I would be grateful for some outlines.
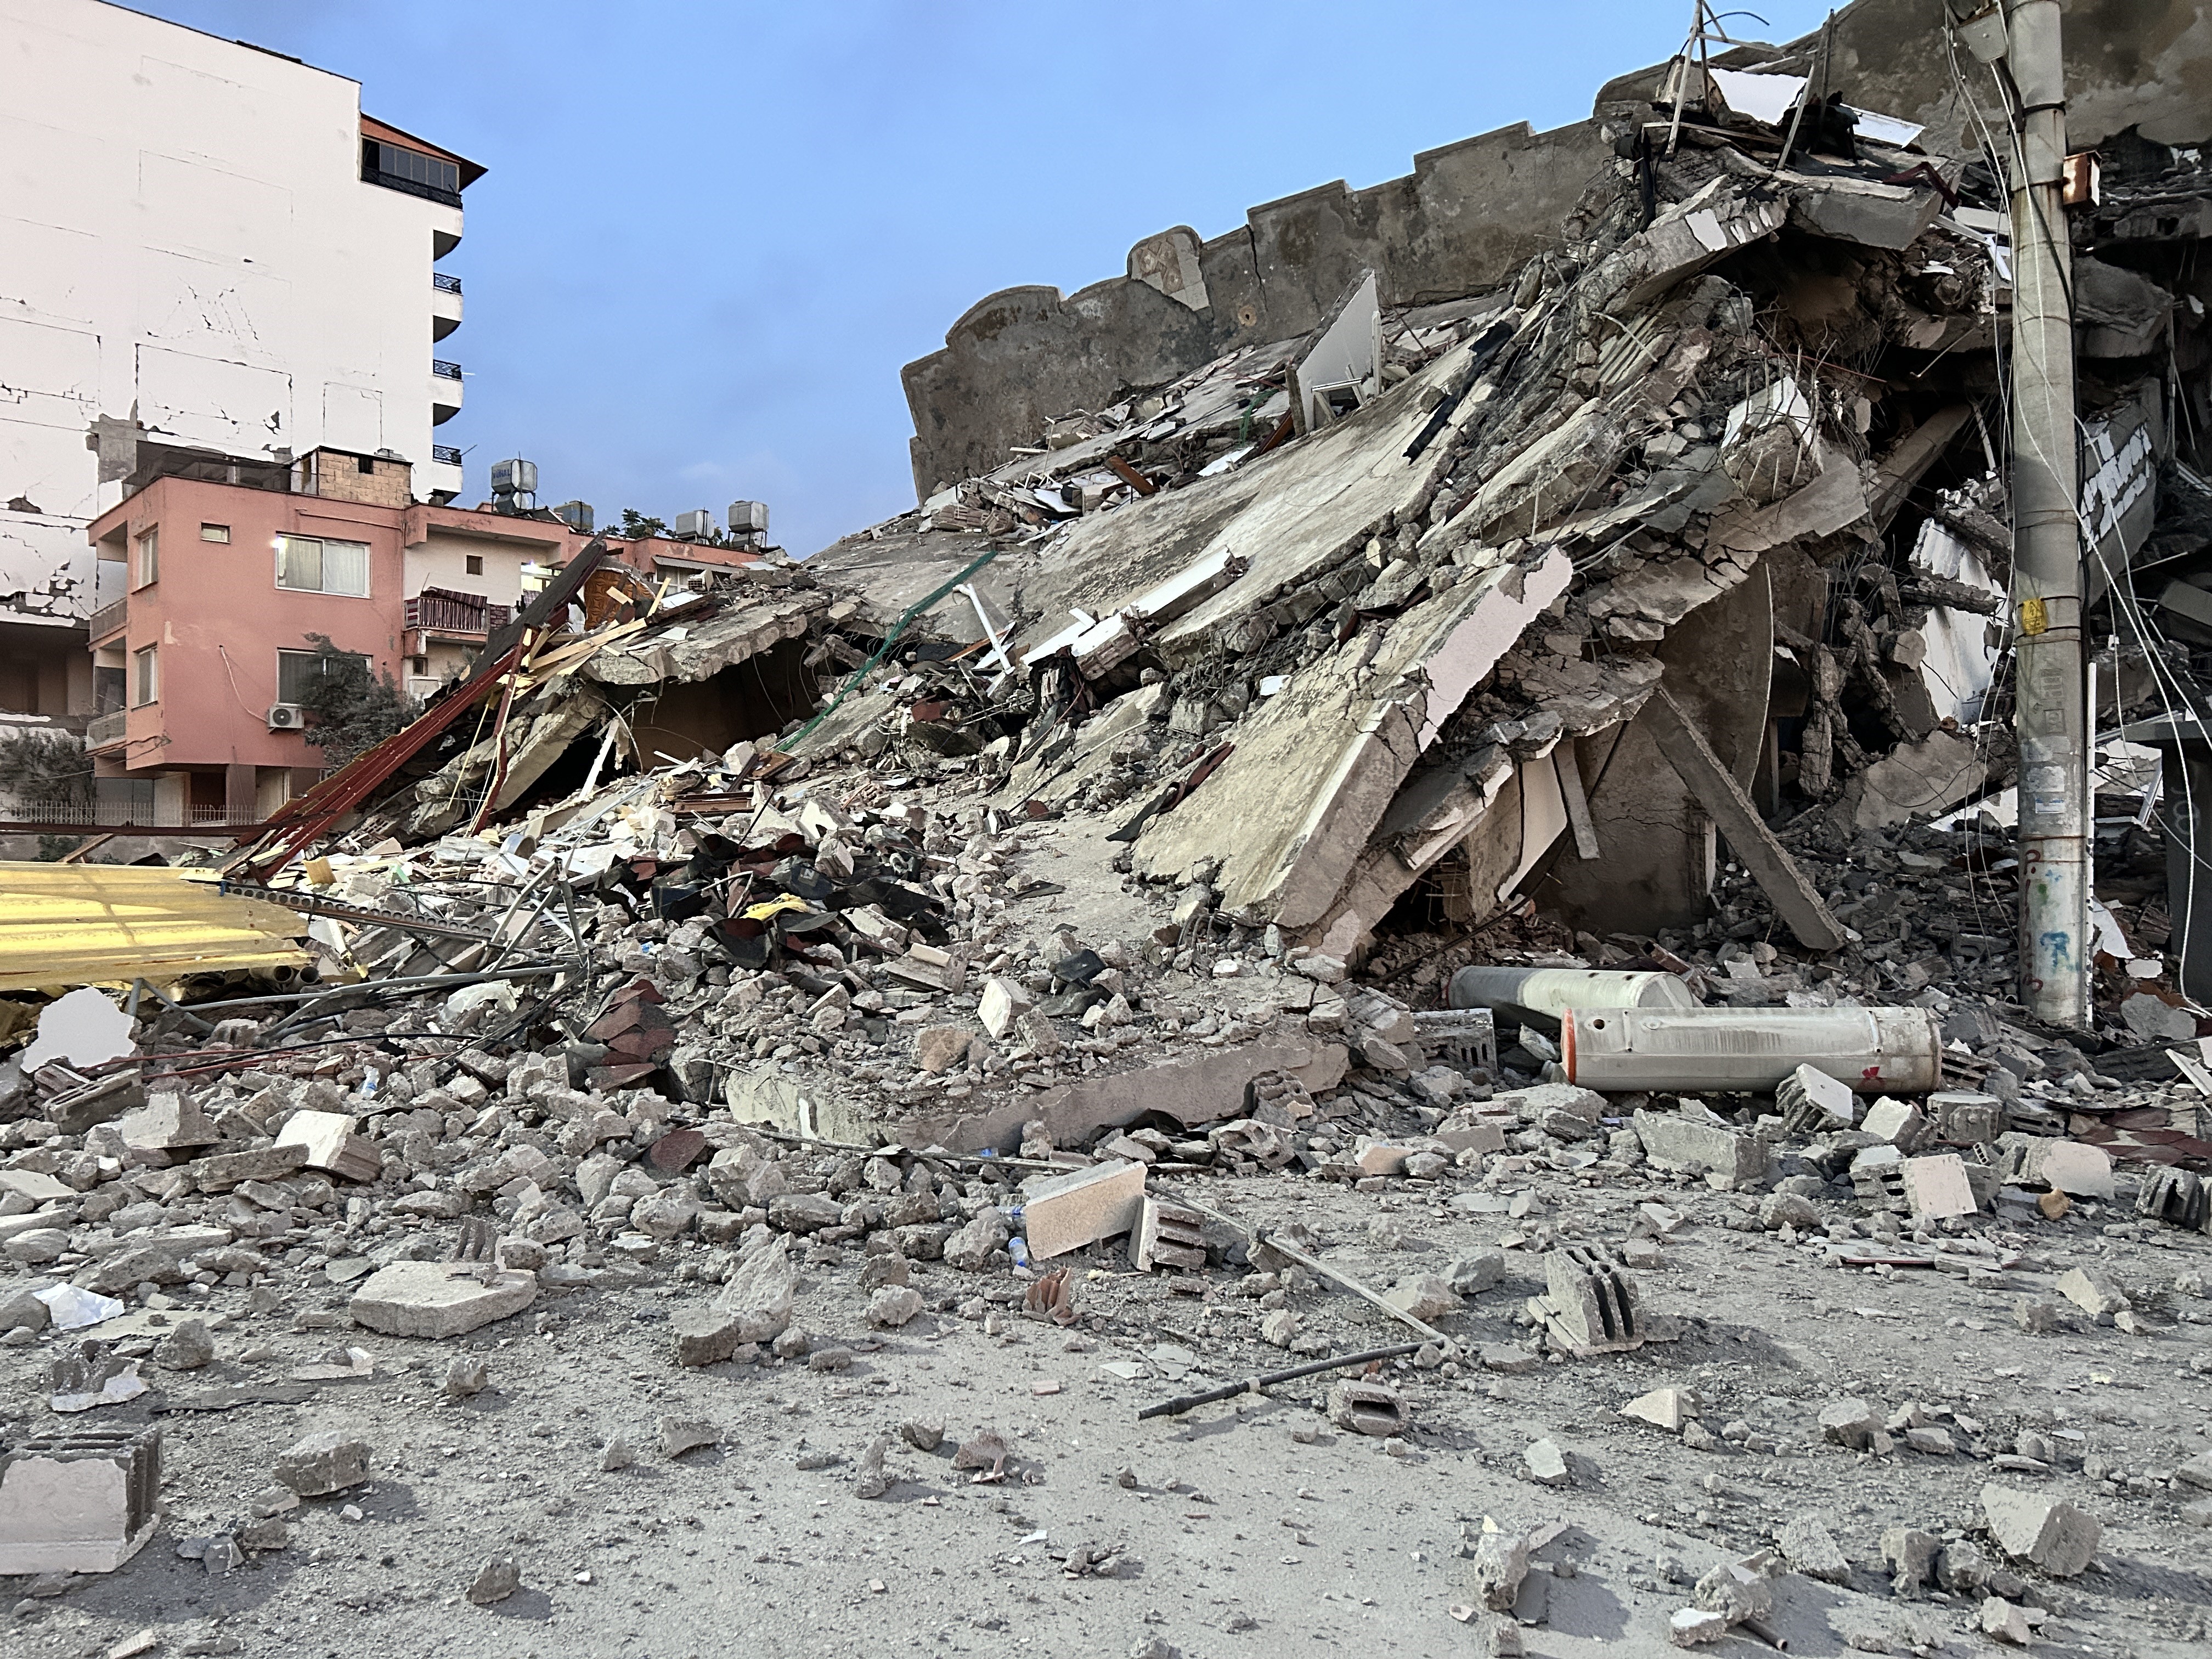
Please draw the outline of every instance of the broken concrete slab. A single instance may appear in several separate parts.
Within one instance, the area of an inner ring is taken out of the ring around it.
[[[1906,1158],[1901,1165],[1905,1198],[1911,1215],[1929,1221],[1976,1213],[1978,1209],[1964,1160],[1954,1152]]]
[[[1564,592],[1573,572],[1565,555],[1546,549],[1528,566],[1500,564],[1461,582],[1400,617],[1376,647],[1346,647],[1302,674],[1240,723],[1236,750],[1181,806],[1152,820],[1136,844],[1135,866],[1152,878],[1182,877],[1200,861],[1220,860],[1224,907],[1251,907],[1288,928],[1307,928],[1324,916],[1416,761],[1469,692],[1495,665],[1538,612]]]
[[[1905,743],[1849,779],[1832,813],[1844,828],[1864,830],[1891,829],[1954,806],[1990,786],[2000,774],[1999,757],[1968,733],[1939,728],[1917,742]]]
[[[1702,1121],[1678,1113],[1662,1113],[1639,1108],[1631,1120],[1647,1158],[1657,1167],[1671,1170],[1698,1169],[1716,1188],[1741,1188],[1757,1184],[1765,1176],[1768,1162],[1766,1144],[1756,1135],[1714,1121]]]
[[[2086,1571],[2095,1557],[2101,1530],[2095,1519],[2070,1503],[1991,1483],[1980,1488],[1980,1504],[1991,1540],[2008,1556],[2057,1577],[2073,1577]]]
[[[731,1276],[709,1307],[686,1309],[675,1318],[678,1363],[690,1367],[714,1364],[732,1358],[743,1346],[771,1343],[788,1328],[797,1291],[796,1268],[790,1257],[790,1237],[779,1234],[751,1247],[741,1255]]]
[[[276,1134],[276,1146],[301,1148],[305,1167],[320,1170],[344,1179],[364,1182],[377,1180],[381,1173],[381,1159],[374,1142],[356,1132],[356,1119],[347,1114],[307,1109],[294,1112]]]
[[[398,1261],[379,1269],[360,1285],[347,1306],[349,1316],[357,1323],[386,1334],[433,1339],[456,1337],[521,1311],[536,1299],[539,1284],[534,1273],[463,1263]]]
[[[1845,1585],[1851,1581],[1851,1565],[1826,1527],[1814,1516],[1799,1515],[1785,1523],[1777,1535],[1777,1543],[1793,1571],[1828,1583]]]
[[[898,1124],[896,1134],[908,1146],[941,1146],[951,1152],[1018,1147],[1024,1123],[1041,1118],[1055,1144],[1074,1144],[1103,1127],[1130,1123],[1155,1110],[1194,1127],[1237,1116],[1253,1078],[1270,1070],[1284,1070],[1316,1095],[1336,1086],[1346,1066],[1346,1050],[1339,1043],[1295,1041],[1270,1036],[1243,1045],[1200,1053],[1134,1071],[1097,1073],[1037,1096],[1012,1100],[988,1111]]]
[[[287,1447],[278,1456],[271,1474],[277,1484],[302,1498],[325,1496],[367,1483],[372,1450],[365,1439],[334,1430],[310,1433]]]
[[[1022,1200],[1024,1236],[1031,1259],[1042,1261],[1130,1231],[1139,1218],[1146,1173],[1143,1164],[1116,1161],[1025,1186]]]
[[[1620,1416],[1649,1423],[1670,1433],[1680,1433],[1686,1422],[1695,1419],[1699,1406],[1695,1390],[1675,1388],[1665,1388],[1648,1392],[1620,1408]]]

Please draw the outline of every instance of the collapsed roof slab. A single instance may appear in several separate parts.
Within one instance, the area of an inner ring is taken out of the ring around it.
[[[1573,573],[1571,559],[1557,548],[1529,550],[1526,563],[1502,562],[1462,575],[1459,583],[1405,614],[1376,642],[1359,635],[1297,677],[1236,728],[1234,752],[1175,811],[1154,820],[1135,844],[1133,866],[1151,877],[1183,878],[1203,859],[1220,862],[1217,883],[1224,908],[1252,907],[1287,928],[1303,929],[1323,917],[1411,770],[1441,727],[1540,612],[1565,592]]]
[[[1560,734],[1553,742],[1512,752],[1488,744],[1464,761],[1446,760],[1416,773],[1401,788],[1371,839],[1349,867],[1341,888],[1325,914],[1307,930],[1308,939],[1326,954],[1349,960],[1407,890],[1457,848],[1466,845],[1474,863],[1477,841],[1510,842],[1502,859],[1491,859],[1509,876],[1520,872],[1540,849],[1527,848],[1522,814],[1510,811],[1501,823],[1499,802],[1516,806],[1522,796],[1516,780],[1530,768],[1574,768],[1576,739],[1635,717],[1663,671],[1652,659],[1621,657],[1601,663],[1602,681],[1596,691],[1545,705],[1563,718]],[[1497,895],[1474,891],[1478,921],[1496,907]],[[1574,775],[1576,806],[1587,814],[1578,769]]]
[[[1063,629],[1072,611],[1109,617],[1194,566],[1225,553],[1243,562],[1243,574],[1152,634],[1150,646],[1172,669],[1215,656],[1255,611],[1352,550],[1420,511],[1453,456],[1451,442],[1439,438],[1411,463],[1405,453],[1436,406],[1430,390],[1449,395],[1474,372],[1472,348],[1464,343],[1335,425],[1227,474],[1126,504],[1074,524],[1063,539],[1042,552],[1022,596],[1042,619],[1023,630],[1022,648],[1031,648]]]
[[[682,606],[663,613],[672,625],[597,653],[581,670],[585,677],[603,685],[632,687],[676,682],[696,683],[809,632],[817,614],[830,611],[834,595],[817,587],[772,592],[731,601],[695,623],[687,623]]]

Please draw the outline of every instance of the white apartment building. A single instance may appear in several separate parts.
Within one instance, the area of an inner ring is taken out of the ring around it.
[[[243,483],[276,477],[319,449],[409,463],[415,500],[443,503],[461,489],[459,455],[432,435],[463,404],[460,373],[438,344],[461,320],[459,283],[434,267],[462,238],[461,193],[483,169],[362,112],[358,82],[283,56],[94,0],[0,0],[0,722],[40,715],[76,724],[94,711],[86,625],[94,611],[120,597],[120,565],[95,560],[86,525],[163,473]]]

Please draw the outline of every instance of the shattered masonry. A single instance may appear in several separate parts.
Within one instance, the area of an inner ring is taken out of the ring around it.
[[[677,1504],[701,1503],[702,1540],[745,1550],[748,1617],[776,1584],[841,1642],[933,1617],[952,1578],[970,1628],[1094,1646],[1100,1618],[1140,1656],[1211,1642],[1142,1609],[1204,1589],[1235,1630],[1346,1631],[1297,1568],[1337,1546],[1394,1620],[1466,1622],[1492,1653],[1600,1587],[1638,1640],[1899,1651],[1954,1633],[2118,1652],[2138,1627],[2203,1634],[2176,1576],[2124,1565],[2212,1523],[2203,1426],[2212,1024],[2191,973],[2195,708],[2212,649],[2201,234],[2212,222],[2212,171],[2167,106],[2102,137],[2100,199],[2075,207],[2085,516],[2100,575],[2094,1023],[2044,1027],[2017,1002],[2009,517],[2000,403],[2010,257],[1999,180],[1898,78],[1905,47],[1941,58],[1924,17],[1790,133],[1812,42],[1613,83],[1575,188],[1481,293],[1439,299],[1370,265],[1340,271],[1298,325],[1119,384],[1093,408],[987,411],[1012,438],[908,514],[823,550],[659,589],[586,556],[483,653],[477,676],[209,872],[37,866],[43,933],[1,920],[0,1326],[40,1381],[0,1467],[0,1550],[27,1572],[149,1572],[144,1499],[170,1468],[178,1557],[219,1577],[346,1542],[363,1614],[413,1631],[399,1586],[434,1573],[446,1619],[538,1595],[592,1633],[600,1579],[688,1608]],[[1132,254],[1132,278],[1187,331],[1229,293],[1196,240],[1170,232]],[[92,1494],[68,1536],[8,1506],[22,1468]],[[881,1555],[793,1551],[878,1499]],[[1434,1560],[1441,1478],[1462,1522],[1452,1555]],[[1861,0],[1835,28],[1901,27],[1888,0]],[[1278,1526],[1231,1578],[1223,1534]]]

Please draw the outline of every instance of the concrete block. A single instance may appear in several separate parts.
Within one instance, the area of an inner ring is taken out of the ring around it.
[[[1778,1107],[1787,1127],[1794,1133],[1809,1134],[1851,1127],[1856,1119],[1857,1096],[1848,1085],[1813,1066],[1801,1064],[1776,1090]]]
[[[2032,1188],[2045,1188],[2076,1197],[2112,1198],[2114,1190],[2110,1158],[2101,1148],[2057,1138],[2009,1133],[1999,1138],[1999,1174],[2005,1182]]]
[[[1721,1613],[1692,1607],[1685,1607],[1675,1611],[1669,1618],[1668,1632],[1670,1644],[1677,1647],[1686,1648],[1717,1642],[1728,1634],[1729,1626],[1726,1616]]]
[[[963,1026],[936,1026],[924,1029],[916,1038],[916,1063],[923,1072],[939,1074],[964,1060],[975,1033]]]
[[[1996,1096],[1966,1091],[1943,1091],[1932,1093],[1926,1099],[1926,1115],[1931,1120],[1935,1139],[1952,1145],[1981,1145],[1995,1142],[2004,1129],[2004,1105]]]
[[[248,1180],[278,1180],[295,1172],[306,1164],[306,1150],[298,1145],[279,1146],[238,1152],[216,1154],[198,1158],[188,1166],[200,1191],[215,1194],[225,1192]]]
[[[159,1524],[161,1437],[159,1428],[138,1425],[24,1437],[0,1454],[0,1576],[109,1572],[122,1565],[143,1546]]]
[[[349,1115],[302,1109],[287,1120],[275,1139],[278,1148],[296,1146],[303,1150],[305,1166],[320,1170],[342,1178],[366,1182],[380,1178],[382,1161],[373,1142],[356,1132],[356,1120]]]
[[[1419,1149],[1382,1143],[1370,1143],[1359,1148],[1352,1161],[1364,1175],[1388,1176],[1403,1175],[1407,1159]]]
[[[2008,1555],[2057,1577],[2071,1577],[2085,1571],[2095,1556],[2101,1530],[2094,1518],[2069,1503],[1992,1484],[1981,1487],[1980,1501],[1990,1540]]]
[[[1112,1163],[1048,1179],[1025,1189],[1023,1200],[1024,1233],[1031,1260],[1043,1260],[1133,1230],[1144,1199],[1146,1170],[1143,1164]]]
[[[2110,1155],[2101,1147],[2071,1140],[2054,1140],[2045,1148],[2038,1170],[2045,1185],[2071,1196],[2111,1199],[2116,1193]]]
[[[1497,1286],[1504,1280],[1507,1267],[1505,1253],[1502,1249],[1490,1249],[1460,1255],[1452,1261],[1444,1276],[1454,1294],[1462,1297],[1473,1296]]]
[[[1777,1536],[1777,1543],[1793,1570],[1803,1575],[1832,1583],[1849,1583],[1851,1575],[1851,1566],[1826,1527],[1814,1517],[1801,1515],[1784,1524]]]
[[[1526,1534],[1486,1530],[1478,1540],[1470,1573],[1475,1598],[1485,1608],[1504,1613],[1512,1609],[1522,1584],[1528,1573],[1529,1543]]]
[[[1203,1220],[1200,1213],[1145,1194],[1136,1221],[1130,1230],[1129,1257],[1136,1270],[1147,1273],[1163,1267],[1196,1270],[1204,1268],[1206,1260],[1202,1235]]]
[[[302,1498],[328,1495],[367,1483],[371,1453],[368,1442],[339,1431],[325,1431],[305,1436],[281,1452],[271,1473],[276,1483]]]
[[[1506,1150],[1509,1121],[1497,1116],[1475,1115],[1450,1120],[1435,1130],[1433,1138],[1456,1154],[1472,1151],[1480,1154],[1502,1153]]]
[[[1954,1152],[1907,1158],[1901,1166],[1905,1182],[1905,1194],[1911,1213],[1919,1218],[1934,1219],[1977,1213],[1978,1208],[1964,1160]]]
[[[1334,1425],[1348,1431],[1384,1437],[1401,1432],[1409,1421],[1408,1411],[1394,1389],[1382,1383],[1360,1380],[1346,1380],[1333,1385],[1327,1398],[1328,1413]]]
[[[1917,1144],[1924,1130],[1924,1119],[1917,1106],[1885,1096],[1871,1104],[1858,1127],[1863,1133],[1877,1137],[1908,1152]]]
[[[1982,1632],[1997,1641],[2013,1645],[2027,1646],[2031,1641],[2032,1632],[2022,1609],[2002,1598],[1992,1595],[1984,1599],[1980,1609],[1978,1621]]]
[[[1003,1040],[1015,1026],[1019,1016],[1033,1005],[1034,1000],[1027,990],[1012,979],[995,975],[986,981],[978,999],[978,1018],[993,1040]]]
[[[1547,1309],[1571,1340],[1585,1348],[1635,1347],[1643,1341],[1635,1285],[1617,1264],[1590,1247],[1573,1247],[1548,1252],[1545,1258],[1547,1284]]]
[[[222,1137],[194,1100],[174,1090],[152,1092],[143,1107],[124,1115],[117,1126],[125,1143],[136,1152],[184,1151],[214,1144]]]
[[[796,1270],[789,1257],[789,1236],[779,1234],[745,1252],[711,1307],[684,1310],[675,1320],[678,1364],[694,1366],[717,1363],[731,1358],[742,1346],[771,1342],[788,1328],[796,1292]]]
[[[1694,1165],[1705,1170],[1709,1183],[1720,1190],[1753,1186],[1765,1176],[1767,1167],[1767,1147],[1756,1135],[1717,1122],[1708,1122],[1680,1114],[1638,1109],[1633,1115],[1633,1127],[1650,1161],[1661,1169],[1682,1170]]]
[[[387,1264],[362,1284],[348,1306],[355,1322],[386,1334],[435,1339],[459,1336],[522,1310],[534,1302],[539,1285],[535,1274],[514,1269],[487,1270],[476,1264],[404,1261]]]
[[[1699,1404],[1695,1389],[1667,1388],[1647,1392],[1620,1408],[1620,1415],[1656,1425],[1673,1434],[1680,1432],[1686,1422],[1696,1418]]]
[[[1820,1412],[1818,1420],[1824,1439],[1851,1449],[1863,1449],[1871,1446],[1875,1436],[1881,1431],[1881,1419],[1866,1401],[1854,1396],[1834,1401]]]
[[[1384,1300],[1412,1317],[1425,1323],[1462,1311],[1463,1304],[1443,1278],[1431,1273],[1403,1278],[1382,1296]]]
[[[39,1171],[16,1169],[0,1169],[0,1195],[18,1194],[34,1206],[77,1198],[76,1191],[53,1176]]]
[[[2130,1299],[2122,1282],[2115,1276],[2104,1271],[2075,1268],[2060,1276],[2055,1286],[2058,1292],[2093,1317],[2118,1312],[2131,1306]]]
[[[1561,1449],[1549,1437],[1534,1441],[1523,1450],[1524,1468],[1529,1478],[1541,1485],[1557,1486],[1570,1484],[1571,1476]]]

